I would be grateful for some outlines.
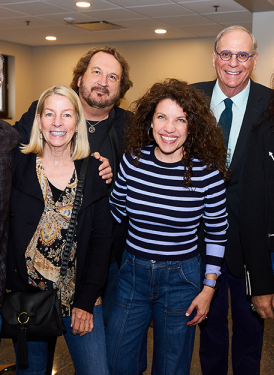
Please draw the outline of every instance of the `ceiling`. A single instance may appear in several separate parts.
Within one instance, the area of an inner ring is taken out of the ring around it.
[[[124,41],[204,37],[215,36],[224,28],[231,25],[239,24],[252,31],[252,3],[267,4],[274,12],[274,0],[212,0],[89,0],[93,4],[89,9],[78,8],[75,4],[76,0],[0,0],[0,40],[32,46],[59,45],[97,43]],[[87,31],[66,23],[63,18],[74,18],[76,23],[84,22],[105,21],[119,25],[122,29],[103,31]],[[157,28],[163,28],[167,30],[166,34],[158,35],[153,31]],[[57,36],[57,41],[48,41],[44,39],[49,35]],[[215,11],[214,5],[219,5],[218,12]]]

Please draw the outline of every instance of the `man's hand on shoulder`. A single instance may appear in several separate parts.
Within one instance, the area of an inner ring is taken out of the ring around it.
[[[112,169],[111,167],[108,159],[103,157],[98,153],[100,152],[96,152],[90,155],[96,158],[96,159],[101,161],[102,162],[99,168],[99,176],[103,177],[101,178],[107,181],[105,182],[109,185],[112,181],[113,173],[112,174]]]
[[[253,296],[251,299],[253,304],[261,318],[266,319],[274,319],[274,294],[271,294],[267,295]]]

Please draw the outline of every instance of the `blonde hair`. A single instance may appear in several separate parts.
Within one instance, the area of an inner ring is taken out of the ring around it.
[[[46,99],[50,96],[58,95],[66,97],[70,101],[74,107],[77,115],[78,124],[78,128],[77,137],[75,133],[71,141],[71,156],[73,160],[81,159],[87,157],[90,153],[90,149],[88,139],[86,122],[84,114],[80,100],[78,96],[72,89],[68,87],[63,85],[53,86],[46,90],[40,97],[38,102],[31,132],[29,144],[21,146],[22,153],[26,154],[33,153],[39,156],[43,155],[45,140],[40,138],[40,132],[38,123],[37,119],[37,115],[41,116],[44,108],[44,103]]]

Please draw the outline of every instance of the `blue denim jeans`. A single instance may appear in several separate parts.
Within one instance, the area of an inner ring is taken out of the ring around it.
[[[154,349],[153,356],[152,375],[185,375],[189,374],[194,341],[195,327],[190,327],[185,324],[195,316],[196,309],[190,317],[186,317],[185,313],[192,301],[201,290],[201,267],[200,256],[184,261],[157,261],[138,258],[125,251],[123,257],[122,263],[119,274],[118,285],[106,336],[108,362],[111,375],[139,375],[146,370],[146,360],[144,363],[144,347],[149,326],[153,318]]]
[[[72,334],[71,322],[71,318],[62,318],[67,329],[67,333],[65,335],[66,342],[68,347],[74,364],[75,370],[77,375],[107,375],[109,374],[107,366],[105,341],[105,336],[102,313],[102,304],[94,307],[93,315],[94,327],[91,333],[81,336]],[[18,375],[47,375],[48,359],[48,352],[50,348],[50,344],[52,340],[49,341],[42,341],[28,342],[28,352],[29,364],[27,368],[22,369],[17,366],[16,373]],[[14,342],[15,353],[17,354],[17,344]]]

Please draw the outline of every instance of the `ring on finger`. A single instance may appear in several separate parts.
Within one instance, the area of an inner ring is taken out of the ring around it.
[[[89,329],[90,327],[89,326],[85,326],[85,329]]]

